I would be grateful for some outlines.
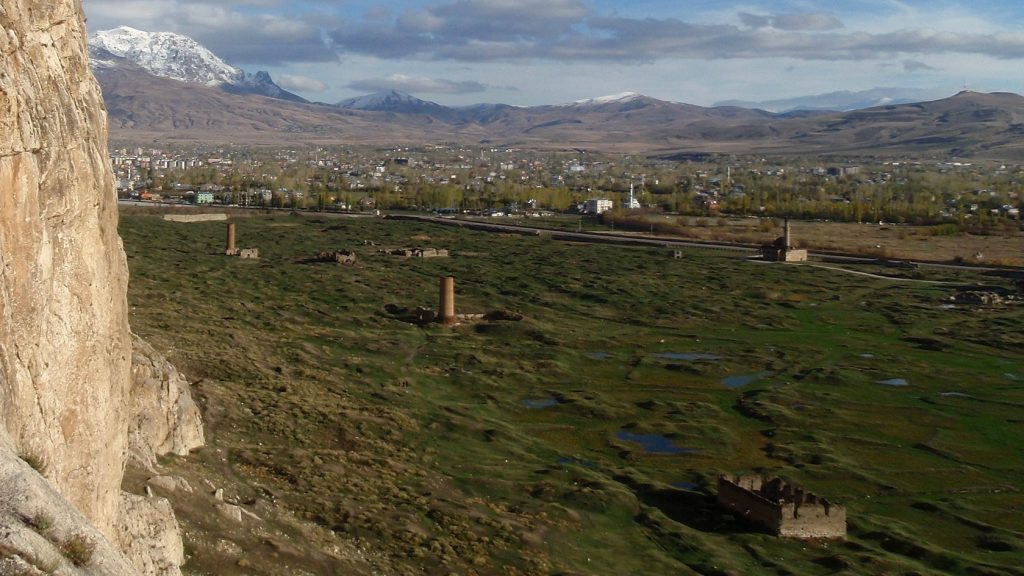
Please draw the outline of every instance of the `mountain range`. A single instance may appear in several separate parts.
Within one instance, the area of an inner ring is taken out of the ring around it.
[[[665,156],[711,153],[890,155],[1024,159],[1024,97],[1007,93],[985,94],[965,91],[945,99],[905,103],[886,100],[884,105],[842,112],[800,109],[778,112],[732,105],[705,107],[656,99],[632,92],[556,105],[520,107],[494,103],[451,108],[398,92],[386,92],[346,100],[333,104],[311,103],[278,87],[266,72],[250,74],[229,65],[187,37],[164,33],[149,33],[121,28],[90,37],[93,70],[104,91],[112,139],[126,143],[159,142],[276,145],[281,143],[399,145],[442,143],[496,147],[568,148]],[[889,96],[848,93],[851,98]]]
[[[772,112],[781,113],[800,111],[842,112],[881,106],[907,104],[940,99],[950,94],[940,90],[911,88],[890,87],[856,91],[837,91],[824,94],[791,98],[761,101],[731,100],[716,102],[714,106],[734,106],[759,109]]]
[[[94,70],[119,68],[136,66],[152,75],[188,83],[216,87],[235,94],[256,94],[289,101],[307,103],[306,99],[280,88],[265,70],[252,74],[230,65],[191,38],[168,32],[148,32],[124,26],[110,30],[97,32],[89,37],[90,62]]]

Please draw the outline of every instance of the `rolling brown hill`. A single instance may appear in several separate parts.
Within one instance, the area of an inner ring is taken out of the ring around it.
[[[597,151],[663,154],[688,153],[827,154],[1024,159],[1024,97],[1007,93],[988,94],[964,92],[943,100],[826,114],[777,114],[734,107],[707,108],[638,96],[622,101],[522,108],[507,106],[476,106],[432,114],[351,110],[328,105],[287,102],[259,96],[230,94],[223,90],[156,77],[131,66],[95,70],[106,99],[113,141],[129,143],[184,143],[275,145],[378,145],[455,143],[473,145],[590,149]]]

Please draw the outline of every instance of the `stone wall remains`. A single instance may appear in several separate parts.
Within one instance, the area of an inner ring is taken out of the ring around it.
[[[759,476],[741,476],[737,478],[722,475],[718,482],[718,501],[721,506],[742,516],[749,521],[765,528],[778,536],[798,538],[843,538],[846,534],[846,511],[844,507],[808,492],[779,478],[763,478]]]

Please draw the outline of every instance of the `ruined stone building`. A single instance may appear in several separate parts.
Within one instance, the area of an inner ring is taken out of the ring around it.
[[[737,477],[721,476],[718,482],[718,502],[721,506],[742,516],[749,521],[765,528],[778,536],[796,538],[844,538],[846,534],[846,508],[775,477],[766,478],[756,475]]]
[[[784,226],[784,233],[773,242],[761,247],[761,253],[763,258],[770,261],[789,262],[800,262],[808,260],[808,253],[806,249],[798,249],[793,246],[790,224],[787,217]]]

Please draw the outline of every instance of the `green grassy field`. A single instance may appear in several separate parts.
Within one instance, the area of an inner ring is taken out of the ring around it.
[[[696,250],[674,260],[669,249],[573,244],[542,238],[481,233],[407,222],[277,215],[238,219],[239,246],[259,246],[259,262],[223,257],[224,223],[179,224],[139,215],[124,215],[120,227],[129,259],[133,329],[169,354],[193,382],[204,409],[211,445],[189,458],[164,461],[166,469],[191,479],[208,478],[263,519],[242,531],[224,532],[195,497],[172,496],[185,529],[191,574],[417,573],[424,574],[1024,574],[1024,307],[949,305],[957,284],[999,283],[965,273],[914,273],[947,285],[870,278],[801,265],[768,265]],[[717,475],[748,471],[778,474],[848,507],[849,537],[844,541],[801,542],[774,538],[723,513],[713,503]],[[438,276],[455,275],[459,313],[515,312],[523,319],[421,327],[407,321],[416,306],[436,307]],[[378,254],[379,247],[448,247],[452,258],[409,260]],[[314,252],[353,248],[360,258],[354,268],[306,261]],[[639,440],[657,436],[669,448],[651,452]],[[752,381],[731,389],[722,379],[745,374]],[[223,539],[246,549],[244,561]],[[690,361],[688,353],[715,356]],[[902,378],[906,386],[879,383]]]

